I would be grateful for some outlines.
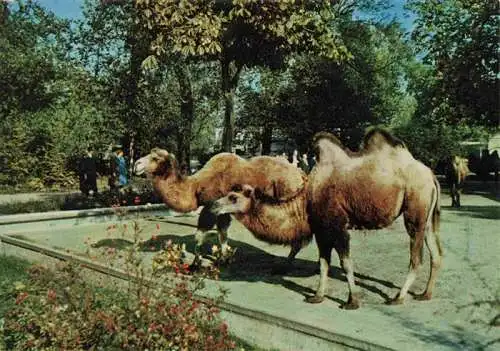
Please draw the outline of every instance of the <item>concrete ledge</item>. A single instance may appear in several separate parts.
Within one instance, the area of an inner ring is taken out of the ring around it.
[[[31,213],[8,215],[4,215],[0,216],[0,225],[21,223],[65,219],[110,215],[116,215],[119,211],[130,212],[136,212],[156,210],[168,210],[165,204],[152,204],[150,205],[128,206],[113,208],[110,207],[106,208],[102,208],[81,210],[55,211],[36,213]]]

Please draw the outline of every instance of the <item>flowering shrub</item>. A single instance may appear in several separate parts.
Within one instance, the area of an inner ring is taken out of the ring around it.
[[[142,264],[144,259],[139,253],[142,242],[137,235],[133,245],[120,257],[127,271],[138,277],[137,281],[124,284],[107,284],[100,285],[90,282],[79,265],[71,262],[58,264],[53,270],[41,265],[30,267],[28,282],[13,287],[13,297],[16,306],[6,313],[3,333],[6,348],[14,350],[47,350],[57,349],[76,350],[89,349],[160,350],[229,350],[235,348],[235,343],[229,335],[227,324],[220,318],[216,300],[198,301],[193,294],[202,287],[206,277],[217,278],[219,269],[210,266],[194,274],[189,271],[189,266],[183,262],[183,246],[170,242],[153,257],[152,268],[148,270]],[[101,252],[113,259],[118,259],[117,250],[107,249]],[[136,222],[131,225],[135,233],[141,232]]]

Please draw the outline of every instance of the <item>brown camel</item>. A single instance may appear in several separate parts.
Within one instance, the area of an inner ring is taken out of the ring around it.
[[[438,235],[440,211],[440,188],[436,178],[430,169],[412,157],[404,143],[383,129],[377,128],[368,132],[365,136],[362,151],[358,154],[353,153],[343,147],[337,138],[331,134],[323,132],[316,134],[313,140],[317,162],[309,176],[308,185],[309,213],[311,228],[316,237],[320,256],[320,281],[315,295],[306,300],[312,303],[320,303],[324,297],[332,249],[336,250],[347,277],[349,292],[348,302],[342,307],[353,309],[360,307],[359,291],[354,282],[353,264],[350,254],[348,229],[380,229],[388,226],[398,217],[403,214],[406,229],[410,237],[410,268],[408,276],[399,293],[390,303],[402,303],[417,274],[417,269],[421,265],[424,240],[430,253],[431,259],[431,271],[425,292],[418,298],[423,299],[430,299],[441,262],[442,251]]]
[[[450,188],[450,193],[452,201],[451,207],[461,207],[460,196],[464,186],[465,179],[470,171],[468,167],[468,159],[456,155],[454,156],[450,156],[446,163],[446,174],[447,182]]]
[[[312,240],[312,233],[309,226],[307,213],[306,209],[307,205],[307,193],[305,187],[292,198],[285,201],[270,199],[252,186],[246,184],[240,187],[236,186],[228,195],[215,201],[212,207],[213,212],[218,215],[227,214],[233,214],[236,219],[240,222],[258,239],[273,244],[291,245],[292,247],[288,258],[290,265],[300,250]]]
[[[211,158],[198,172],[191,176],[185,176],[181,174],[175,156],[165,150],[154,148],[150,154],[136,161],[134,169],[136,174],[146,173],[152,180],[154,188],[168,206],[173,209],[180,212],[187,212],[195,210],[200,206],[205,206],[200,214],[196,234],[196,262],[199,262],[198,249],[203,243],[210,230],[216,225],[223,252],[227,252],[227,232],[231,219],[229,213],[216,216],[209,210],[213,201],[228,194],[235,185],[248,184],[257,189],[270,198],[283,201],[295,196],[295,194],[303,189],[305,185],[305,174],[300,170],[286,161],[267,156],[259,156],[247,160],[231,153],[221,153]]]

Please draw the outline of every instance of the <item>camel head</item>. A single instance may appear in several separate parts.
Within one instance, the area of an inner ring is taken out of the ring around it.
[[[255,190],[251,185],[246,185],[240,186],[238,185],[233,187],[232,191],[225,196],[217,200],[213,203],[212,210],[213,214],[220,215],[229,213],[236,214],[244,214],[250,212],[252,205],[253,201],[255,201]]]
[[[138,175],[146,174],[148,177],[161,176],[167,177],[177,171],[177,163],[174,155],[167,152],[166,150],[158,148],[153,148],[149,154],[137,160],[134,165],[134,173]]]

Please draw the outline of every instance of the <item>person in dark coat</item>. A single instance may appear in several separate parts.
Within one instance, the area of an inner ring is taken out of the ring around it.
[[[80,189],[83,194],[87,195],[92,195],[98,193],[97,186],[97,163],[95,158],[93,154],[93,150],[89,149],[86,152],[85,156],[81,159],[79,167],[80,179]]]

